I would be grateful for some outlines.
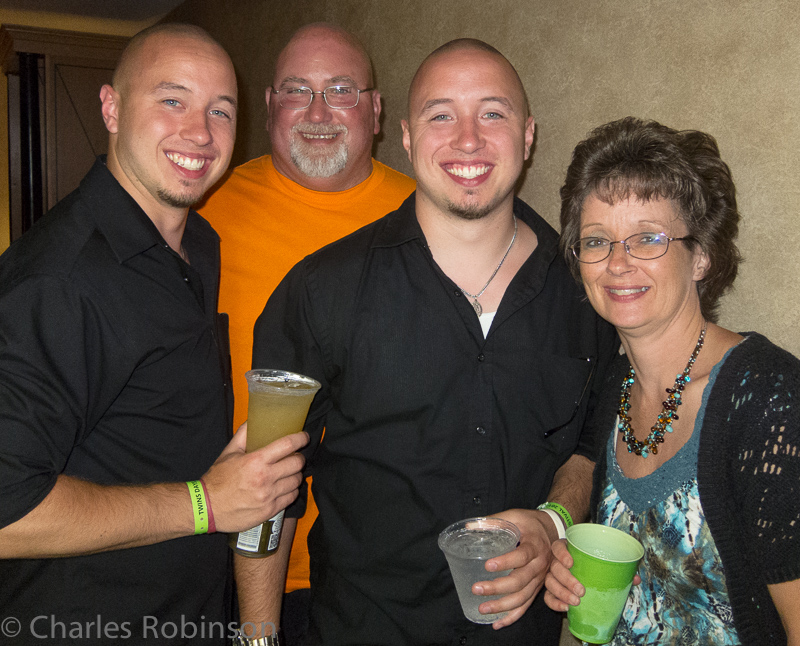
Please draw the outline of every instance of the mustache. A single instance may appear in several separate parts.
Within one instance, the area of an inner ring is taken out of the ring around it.
[[[291,128],[291,132],[297,134],[302,134],[302,133],[319,135],[338,134],[340,133],[347,134],[348,130],[346,126],[342,124],[330,124],[308,123],[301,123],[295,125]]]

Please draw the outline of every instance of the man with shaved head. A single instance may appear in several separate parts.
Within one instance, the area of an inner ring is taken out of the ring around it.
[[[100,89],[101,110],[109,135],[108,156],[100,156],[79,187],[0,257],[0,501],[0,602],[3,637],[13,644],[143,642],[229,644],[237,629],[232,620],[230,555],[225,533],[247,529],[269,518],[296,498],[303,458],[295,453],[308,439],[302,432],[245,455],[245,432],[230,441],[226,333],[216,311],[219,240],[212,228],[190,208],[227,168],[233,147],[237,110],[237,86],[230,58],[208,34],[195,26],[166,24],[135,35],[123,54],[111,84]]]
[[[464,39],[443,45],[422,63],[411,86],[402,139],[417,176],[417,189],[397,211],[299,262],[275,291],[255,326],[253,365],[276,366],[312,376],[322,384],[306,421],[311,440],[306,453],[320,515],[309,536],[312,601],[308,645],[367,644],[558,644],[561,618],[545,607],[539,594],[551,559],[550,543],[564,533],[566,523],[586,518],[593,442],[581,432],[599,380],[617,347],[614,331],[594,314],[557,251],[557,233],[513,192],[533,145],[534,125],[520,78],[505,57],[484,42]],[[513,570],[509,575],[475,584],[471,592],[488,598],[478,607],[487,623],[471,623],[462,612],[444,555],[437,546],[438,533],[457,520],[494,514],[519,526],[522,538],[517,548],[486,563],[487,573]],[[264,595],[261,619],[274,619],[281,561],[275,556],[262,577],[271,594]],[[303,491],[286,515],[302,514]]]
[[[372,158],[373,139],[380,129],[381,96],[376,87],[371,62],[362,44],[351,33],[331,24],[317,23],[304,26],[293,34],[277,59],[270,87],[266,91],[267,125],[272,152],[236,168],[198,210],[220,233],[222,258],[219,310],[227,313],[230,321],[231,355],[235,401],[235,426],[246,420],[248,399],[245,372],[251,368],[253,326],[270,294],[293,265],[311,253],[396,209],[414,189],[414,181]],[[309,567],[306,537],[316,515],[313,498],[309,498],[308,510],[295,529],[295,519],[286,519],[281,544],[292,550],[286,583],[285,624],[288,641],[304,631],[309,582]],[[253,566],[249,559],[238,559],[237,568]]]

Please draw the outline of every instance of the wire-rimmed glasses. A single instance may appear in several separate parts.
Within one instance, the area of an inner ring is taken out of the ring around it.
[[[673,241],[693,241],[692,236],[678,237],[669,237],[664,232],[658,233],[643,232],[634,234],[623,240],[612,241],[602,237],[583,237],[569,247],[579,262],[590,264],[600,262],[608,258],[611,254],[615,244],[622,244],[628,254],[634,258],[645,260],[656,259],[666,254],[669,247],[669,243]]]
[[[329,107],[336,109],[351,109],[358,105],[361,93],[374,90],[374,88],[359,89],[349,85],[333,85],[321,91],[314,91],[310,88],[303,86],[288,86],[282,87],[277,90],[273,89],[272,93],[278,95],[279,105],[284,108],[295,110],[305,109],[311,105],[314,95],[321,94]]]

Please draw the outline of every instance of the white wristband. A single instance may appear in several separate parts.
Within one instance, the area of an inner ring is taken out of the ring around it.
[[[565,525],[563,519],[554,511],[550,509],[539,509],[539,511],[542,511],[550,516],[554,523],[560,540],[566,537],[565,530]]]

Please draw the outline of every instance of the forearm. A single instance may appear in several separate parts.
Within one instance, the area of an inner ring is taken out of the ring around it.
[[[191,499],[187,486],[181,483],[134,486],[104,486],[60,474],[54,487],[40,504],[22,518],[0,530],[0,558],[52,558],[83,555],[151,544],[195,533]]]
[[[490,595],[505,595],[500,599],[483,603],[480,607],[480,612],[489,613],[508,611],[508,615],[494,623],[494,628],[501,628],[517,621],[528,608],[542,587],[552,559],[551,545],[558,537],[558,530],[553,519],[542,511],[526,509],[510,509],[496,515],[517,525],[520,530],[522,537],[517,549],[487,561],[487,569],[491,571],[514,570],[510,575],[479,584],[481,589],[477,594]],[[582,522],[588,513],[594,463],[582,456],[574,455],[556,472],[547,500],[560,504],[568,511],[574,522]]]
[[[768,589],[780,617],[787,636],[787,646],[800,646],[800,607],[798,606],[797,599],[800,594],[800,579],[777,584],[768,585]]]
[[[0,530],[0,558],[52,558],[81,555],[152,544],[194,534],[194,508],[188,487],[183,482],[145,485],[106,486],[59,474],[55,485],[42,502],[22,518]],[[267,447],[245,454],[246,431],[237,434],[202,478],[208,492],[207,505],[212,508],[218,531],[234,532],[255,526],[285,508],[297,498],[304,458],[296,452],[308,442],[306,433],[297,433],[278,439]]]
[[[246,624],[247,633],[254,628],[258,631],[272,622],[276,630],[279,626],[282,601],[291,548],[297,522],[295,518],[285,518],[278,550],[274,555],[265,558],[257,559],[234,555],[234,568],[240,611],[240,624]]]
[[[569,513],[574,523],[583,522],[588,518],[594,463],[585,457],[578,455],[574,455],[556,471],[547,501],[555,502],[563,506]]]

